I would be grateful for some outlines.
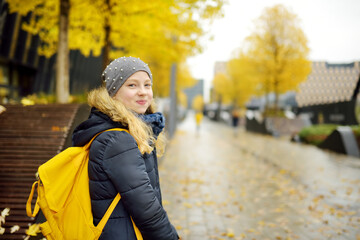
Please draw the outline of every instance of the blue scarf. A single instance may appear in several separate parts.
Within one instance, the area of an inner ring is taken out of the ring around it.
[[[165,118],[162,113],[158,112],[156,112],[156,113],[144,115],[139,115],[139,116],[143,121],[151,126],[156,139],[160,133],[161,133],[165,126]]]

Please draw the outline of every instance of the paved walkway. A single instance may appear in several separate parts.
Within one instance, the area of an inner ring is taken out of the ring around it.
[[[320,150],[315,147],[288,142],[288,140],[248,133],[240,129],[236,138],[230,127],[209,121],[205,118],[198,135],[196,131],[194,116],[190,113],[187,119],[179,125],[175,137],[171,142],[160,166],[160,174],[164,205],[172,222],[184,240],[231,239],[283,240],[300,239],[308,240],[319,239],[360,239],[360,159],[340,155]]]

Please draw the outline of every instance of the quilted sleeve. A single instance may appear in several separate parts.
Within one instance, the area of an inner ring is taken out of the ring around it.
[[[143,235],[144,240],[151,239],[162,240],[167,240],[178,239],[176,231],[171,224],[165,211],[156,196],[147,173],[143,157],[138,148],[136,142],[132,136],[126,132],[107,132],[107,146],[104,153],[103,160],[103,164],[104,170],[109,177],[122,198],[122,202],[128,212],[132,217],[135,223]]]

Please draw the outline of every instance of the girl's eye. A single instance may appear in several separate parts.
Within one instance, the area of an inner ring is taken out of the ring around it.
[[[130,84],[127,86],[131,87],[135,87],[135,84]]]

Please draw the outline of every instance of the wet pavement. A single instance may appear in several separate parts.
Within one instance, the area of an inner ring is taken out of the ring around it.
[[[301,239],[351,239],[360,240],[360,159],[321,150],[315,147],[291,142],[286,139],[249,133],[240,128],[236,137],[232,128],[204,118],[200,131],[196,132],[194,115],[190,113],[186,119],[180,124],[174,138],[170,142],[166,153],[160,164],[160,173],[164,207],[183,240],[232,239],[282,240]]]

